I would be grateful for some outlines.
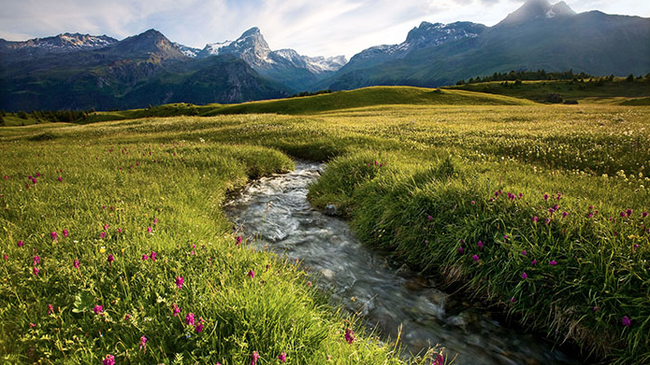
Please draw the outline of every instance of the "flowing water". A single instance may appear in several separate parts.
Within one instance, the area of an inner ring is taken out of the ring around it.
[[[577,364],[581,362],[565,355],[544,339],[517,329],[508,328],[494,318],[487,309],[470,306],[461,296],[438,289],[434,280],[420,276],[405,265],[398,264],[388,255],[372,250],[356,240],[345,221],[325,215],[312,208],[306,198],[309,185],[319,177],[325,165],[297,162],[295,172],[263,178],[252,183],[226,206],[226,211],[252,242],[261,247],[267,247],[281,255],[301,260],[308,271],[314,274],[316,286],[332,294],[333,303],[342,305],[351,312],[361,314],[370,327],[379,331],[385,339],[395,339],[401,326],[401,341],[408,354],[416,354],[430,346],[438,344],[446,348],[445,353],[452,357],[458,354],[457,364]]]

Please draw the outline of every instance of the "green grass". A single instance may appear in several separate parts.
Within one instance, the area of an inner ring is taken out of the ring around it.
[[[575,100],[582,104],[599,104],[646,105],[633,101],[637,99],[650,97],[650,79],[640,79],[630,83],[623,78],[619,78],[612,81],[604,81],[600,85],[596,79],[589,79],[575,82],[570,80],[528,81],[523,81],[521,85],[514,86],[514,82],[509,81],[507,86],[500,81],[479,83],[448,87],[449,90],[463,90],[528,99],[537,102],[545,102],[549,94],[560,94],[564,100]]]
[[[464,283],[467,292],[498,307],[529,326],[559,340],[570,339],[599,358],[619,364],[643,364],[650,360],[649,232],[650,218],[640,214],[649,211],[650,108],[638,106],[461,105],[378,105],[334,110],[312,115],[239,115],[134,119],[85,125],[50,125],[0,129],[2,172],[12,178],[1,182],[2,253],[10,256],[2,265],[0,351],[8,362],[33,362],[40,358],[73,363],[97,362],[109,352],[128,362],[173,362],[178,352],[189,362],[242,363],[258,350],[263,363],[273,363],[279,351],[286,351],[294,363],[327,363],[327,354],[337,363],[398,363],[391,350],[364,339],[349,345],[341,337],[349,322],[333,314],[323,298],[305,285],[304,273],[272,255],[237,247],[220,206],[227,192],[242,186],[248,179],[292,167],[289,156],[331,161],[321,179],[310,190],[310,200],[318,207],[335,203],[364,243],[392,250],[397,256],[427,272],[445,274],[449,281]],[[175,302],[185,315],[190,311],[207,321],[204,334],[197,335],[170,311]],[[88,311],[89,305],[101,304],[109,316],[98,316]],[[40,255],[39,276],[32,275],[34,255]],[[141,335],[149,337],[146,354],[138,348]],[[153,250],[160,254],[156,263],[141,258]],[[175,290],[174,278],[183,275],[187,286]],[[35,186],[26,177],[38,172],[43,175]],[[71,267],[74,257],[83,262],[79,272]],[[60,234],[57,243],[48,238],[53,230]],[[47,315],[47,304],[54,304],[55,316]],[[254,281],[245,275],[251,268],[257,273]],[[110,266],[106,261],[109,252],[117,258]],[[630,328],[621,324],[624,315],[631,320]],[[62,229],[70,230],[70,237],[62,238]],[[123,321],[125,313],[137,321]],[[558,204],[557,213],[547,210]]]

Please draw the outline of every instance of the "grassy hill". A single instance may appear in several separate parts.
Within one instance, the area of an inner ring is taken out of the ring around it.
[[[295,115],[310,115],[327,112],[387,105],[402,105],[406,106],[421,105],[533,105],[530,101],[507,96],[462,90],[448,90],[395,86],[371,87],[348,91],[342,91],[305,97],[250,102],[239,104],[209,104],[201,106],[185,103],[168,104],[150,108],[120,111],[100,112],[95,113],[81,123],[85,124],[104,121],[134,119],[150,117],[195,116],[207,116],[241,114],[272,114]]]
[[[548,94],[558,94],[565,100],[574,100],[580,103],[588,103],[632,105],[648,105],[648,97],[650,97],[650,78],[636,79],[632,82],[628,81],[623,78],[618,78],[611,81],[605,79],[597,80],[596,79],[579,81],[571,80],[560,80],[524,81],[520,84],[515,86],[511,80],[506,84],[502,81],[489,82],[451,86],[445,89],[450,90],[461,90],[508,96],[518,98],[523,98],[538,102],[545,102]]]

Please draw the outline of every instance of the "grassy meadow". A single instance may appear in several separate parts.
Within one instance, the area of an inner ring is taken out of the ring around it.
[[[638,106],[584,105],[543,105],[502,96],[443,90],[447,102],[430,102],[441,96],[432,90],[397,88],[396,101],[413,92],[415,102],[343,103],[339,109],[319,100],[336,94],[264,103],[288,103],[272,114],[243,114],[267,112],[263,103],[235,105],[236,115],[153,117],[79,125],[56,124],[0,128],[0,207],[2,274],[0,285],[0,358],[10,363],[100,363],[110,355],[119,363],[165,363],[278,364],[283,362],[299,364],[402,364],[393,345],[385,345],[327,304],[327,298],[311,287],[299,266],[267,252],[256,252],[238,241],[220,207],[229,192],[244,186],[249,179],[293,168],[291,157],[329,162],[326,172],[310,190],[310,199],[317,208],[335,203],[363,242],[393,251],[400,259],[427,273],[443,274],[449,281],[462,284],[467,292],[555,339],[575,342],[594,359],[621,364],[642,364],[650,361],[650,216],[650,107]],[[438,356],[432,352],[410,361],[431,364]],[[454,357],[445,353],[446,363]]]

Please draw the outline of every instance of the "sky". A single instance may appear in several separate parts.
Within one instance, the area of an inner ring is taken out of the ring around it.
[[[99,35],[105,34],[120,40],[153,28],[159,31],[172,41],[196,48],[203,48],[205,44],[237,39],[248,28],[258,26],[271,49],[293,48],[301,54],[311,56],[329,56],[344,55],[349,58],[362,50],[376,45],[402,43],[410,29],[419,25],[422,21],[448,23],[459,21],[470,21],[492,26],[523,5],[523,0],[137,0],[0,0],[0,38],[15,41],[51,36],[66,32]],[[603,13],[650,17],[650,1],[632,0],[564,0],[577,13],[599,9]],[[553,4],[559,0],[549,0]]]

